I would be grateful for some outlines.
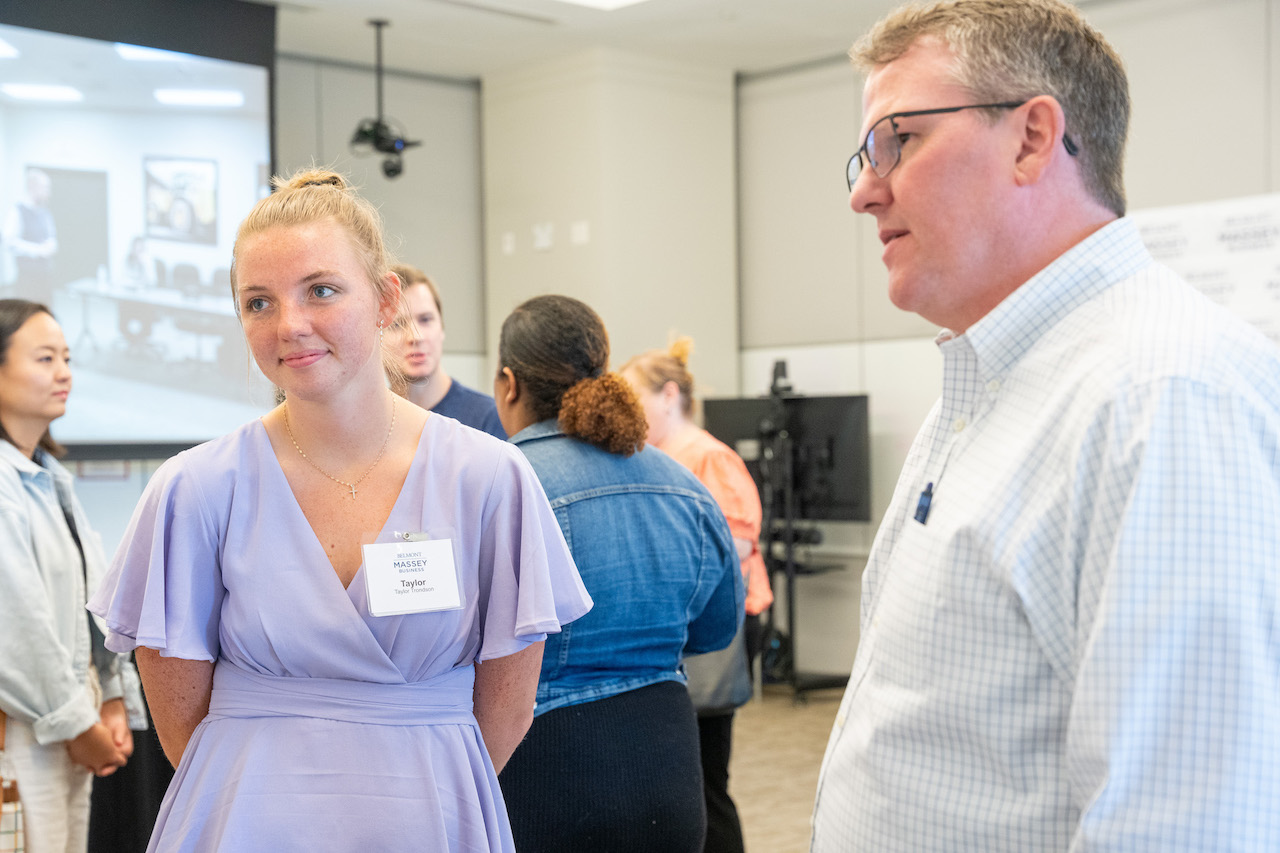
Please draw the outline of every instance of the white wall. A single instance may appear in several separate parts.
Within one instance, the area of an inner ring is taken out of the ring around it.
[[[670,333],[691,334],[697,347],[694,366],[703,382],[730,395],[737,386],[737,363],[733,76],[728,72],[603,49],[490,77],[484,82],[484,105],[489,349],[495,357],[501,323],[516,304],[538,293],[562,293],[584,300],[600,313],[609,331],[614,366],[643,350],[666,345]]]

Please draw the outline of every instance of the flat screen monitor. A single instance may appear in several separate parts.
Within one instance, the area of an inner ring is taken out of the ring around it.
[[[152,0],[105,4],[97,0],[60,0],[56,3],[6,4],[0,16],[0,296],[35,300],[50,307],[71,346],[74,383],[66,414],[50,428],[75,458],[131,458],[162,456],[232,430],[271,407],[274,394],[247,353],[230,293],[229,269],[235,229],[257,199],[268,193],[271,168],[271,70],[274,48],[274,9],[226,0],[182,4],[186,12]]]
[[[792,484],[797,519],[815,521],[871,521],[870,445],[868,423],[868,398],[864,395],[850,396],[791,396],[779,398],[709,399],[703,401],[705,428],[713,435],[735,449],[744,460],[763,495],[770,484],[763,481],[762,454],[779,428],[785,428],[792,455]],[[785,483],[772,482],[776,496]],[[772,470],[780,472],[783,466],[775,465]]]

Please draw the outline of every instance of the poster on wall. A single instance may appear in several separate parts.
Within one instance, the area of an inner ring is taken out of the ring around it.
[[[1170,267],[1207,296],[1254,325],[1280,346],[1280,193],[1208,203],[1152,209],[1131,214],[1145,243],[1155,259]]]
[[[213,245],[216,241],[217,205],[217,162],[213,160],[182,158],[148,157],[144,161],[144,195],[146,202],[146,232],[148,237]]]

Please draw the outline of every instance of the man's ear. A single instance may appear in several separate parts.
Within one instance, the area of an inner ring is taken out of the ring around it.
[[[1046,95],[1031,98],[1016,114],[1020,133],[1019,148],[1015,166],[1015,178],[1020,186],[1030,185],[1039,181],[1056,156],[1070,157],[1062,142],[1065,132],[1065,113],[1056,98]]]

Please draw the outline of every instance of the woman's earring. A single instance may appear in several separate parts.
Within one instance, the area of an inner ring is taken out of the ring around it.
[[[380,346],[383,342],[384,329],[383,326],[383,320],[378,322],[379,340]]]

